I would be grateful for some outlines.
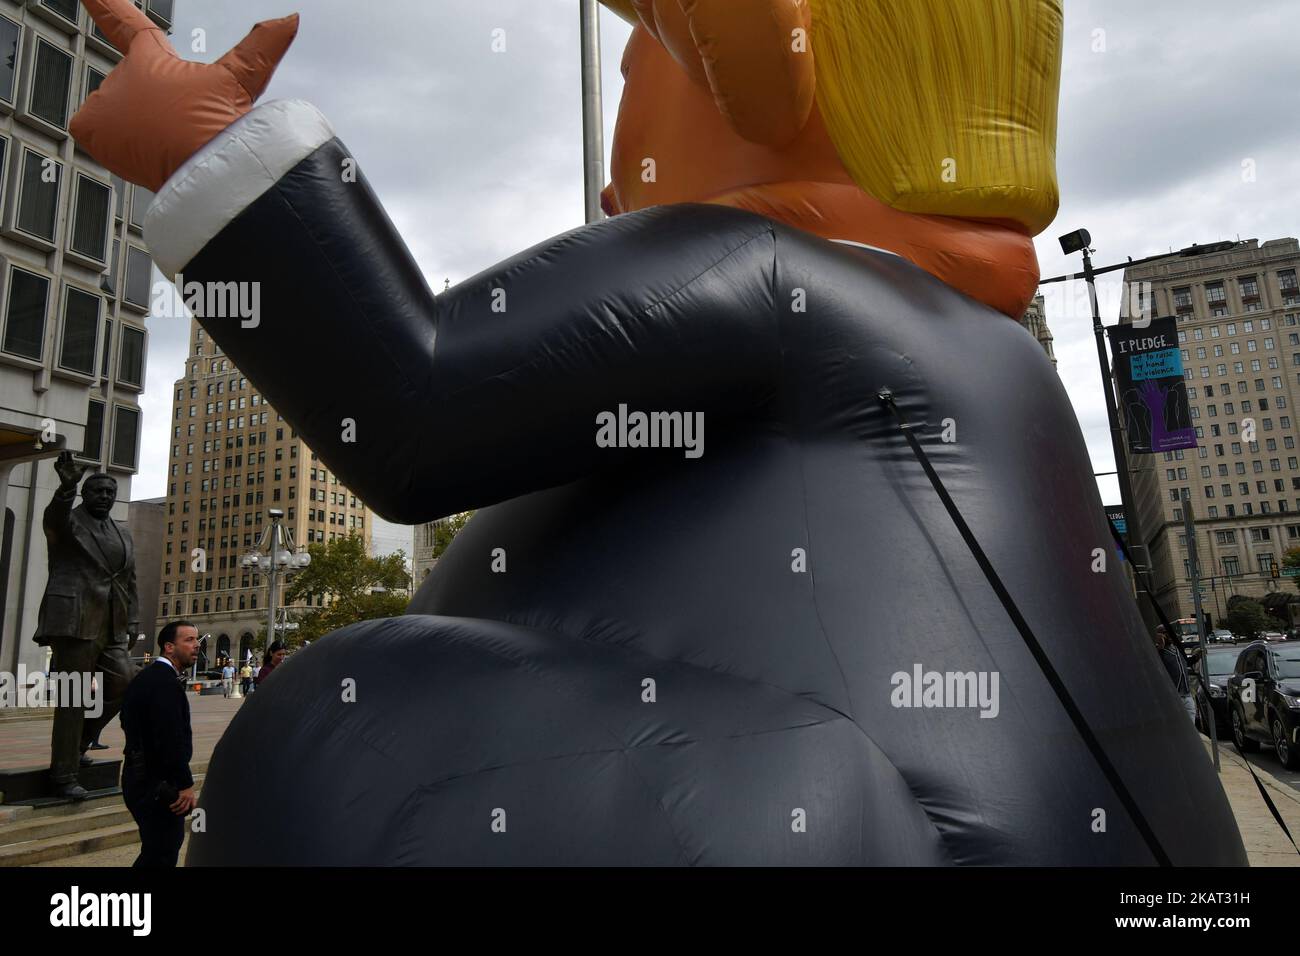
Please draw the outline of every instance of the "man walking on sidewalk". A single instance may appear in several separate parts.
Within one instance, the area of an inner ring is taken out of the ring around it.
[[[141,849],[135,867],[175,867],[184,836],[184,819],[197,803],[189,763],[193,752],[189,704],[179,676],[198,654],[198,629],[186,620],[167,623],[158,636],[159,657],[141,671],[128,687],[120,716],[126,737],[122,782],[124,800],[140,830]]]

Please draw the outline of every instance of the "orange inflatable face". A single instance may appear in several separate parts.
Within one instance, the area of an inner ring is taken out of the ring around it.
[[[815,105],[810,102],[807,120],[791,140],[779,146],[764,145],[742,137],[721,110],[709,86],[693,77],[642,24],[636,25],[625,51],[622,66],[625,82],[612,149],[611,182],[601,197],[607,214],[629,212],[659,204],[700,201],[746,186],[789,181],[814,181],[852,184],[852,178],[841,164]]]
[[[712,202],[749,210],[827,238],[852,241],[893,251],[1000,312],[1018,318],[1036,289],[1038,269],[1031,237],[1050,223],[1056,212],[1055,142],[1062,22],[1061,0],[964,0],[954,4],[925,0],[601,0],[634,26],[622,63],[625,84],[613,144],[610,183],[602,193],[602,206],[611,215],[667,203]]]

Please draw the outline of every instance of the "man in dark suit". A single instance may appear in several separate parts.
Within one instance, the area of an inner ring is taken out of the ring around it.
[[[127,689],[121,712],[126,741],[122,780],[123,798],[141,832],[141,851],[134,864],[138,867],[175,867],[184,836],[184,819],[197,803],[189,766],[192,750],[190,710],[180,675],[193,661],[198,651],[198,629],[186,620],[167,623],[158,636],[159,657],[140,672]]]
[[[75,464],[70,452],[62,453],[54,465],[61,482],[42,518],[48,545],[48,583],[39,611],[35,643],[52,647],[51,673],[98,674],[103,711],[91,720],[80,707],[59,706],[55,716],[51,744],[51,778],[57,793],[82,800],[87,793],[77,782],[78,761],[103,728],[116,714],[127,686],[136,671],[129,659],[131,636],[139,631],[133,544],[127,525],[113,519],[110,513],[116,500],[117,483],[109,474],[91,474],[82,485],[82,505],[72,508],[78,482],[88,466]]]

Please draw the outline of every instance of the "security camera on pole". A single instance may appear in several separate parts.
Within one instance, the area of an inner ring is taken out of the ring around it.
[[[304,551],[296,551],[291,530],[282,524],[284,511],[272,508],[267,511],[272,523],[263,531],[254,551],[241,558],[241,566],[263,571],[268,575],[268,613],[266,649],[275,641],[277,600],[278,595],[277,576],[304,569],[311,563],[311,555]],[[285,622],[282,627],[287,629],[289,623]]]

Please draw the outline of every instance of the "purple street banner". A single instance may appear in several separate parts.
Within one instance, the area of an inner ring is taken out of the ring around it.
[[[1120,505],[1105,505],[1104,509],[1108,520],[1114,528],[1127,548],[1128,542],[1127,529],[1125,511],[1121,503]],[[1124,550],[1116,544],[1116,551],[1120,560],[1124,560]]]
[[[1141,329],[1130,325],[1108,327],[1112,350],[1119,411],[1127,437],[1129,452],[1149,454],[1196,447],[1197,440],[1191,421],[1175,318],[1157,318]]]

